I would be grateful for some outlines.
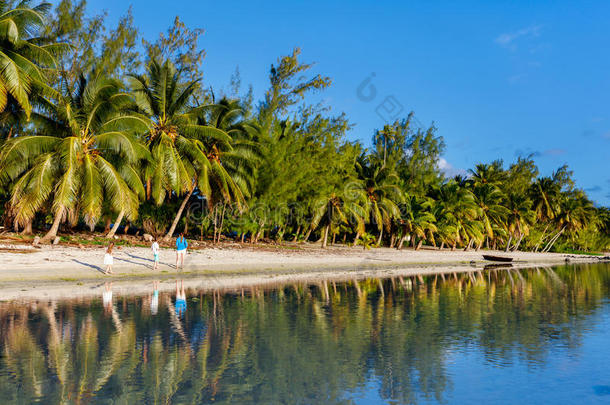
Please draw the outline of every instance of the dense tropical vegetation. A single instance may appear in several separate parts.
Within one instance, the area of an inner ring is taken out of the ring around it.
[[[102,231],[111,238],[125,222],[135,229],[169,238],[178,231],[217,242],[224,236],[244,242],[263,240],[320,241],[323,247],[331,243],[420,249],[424,246],[455,249],[554,250],[600,251],[610,248],[610,209],[595,206],[584,191],[575,186],[568,166],[559,167],[551,176],[541,176],[532,157],[521,157],[507,167],[500,161],[479,164],[465,175],[449,177],[438,167],[445,145],[435,126],[417,126],[411,114],[374,132],[370,149],[346,138],[351,125],[345,114],[336,114],[309,96],[330,86],[331,78],[311,74],[311,65],[301,62],[299,49],[279,59],[270,69],[268,89],[259,104],[254,102],[251,88],[243,94],[237,70],[228,89],[217,94],[202,82],[203,51],[196,45],[202,31],[189,29],[179,20],[155,42],[139,41],[130,11],[111,29],[105,30],[105,15],[86,17],[86,3],[63,0],[53,9],[49,4],[34,5],[29,1],[0,3],[0,61],[0,192],[4,227],[27,234],[43,232],[48,241],[59,233],[85,229]]]

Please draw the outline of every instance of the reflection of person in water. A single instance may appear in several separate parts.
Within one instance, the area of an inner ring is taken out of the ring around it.
[[[181,280],[181,287],[179,290],[178,284],[178,280],[176,280],[176,301],[175,305],[176,315],[179,317],[183,315],[186,311],[187,306],[185,292],[183,284],[183,280]]]
[[[102,298],[104,310],[107,312],[111,312],[112,310],[112,283],[105,283],[105,288],[103,292]]]
[[[153,281],[153,293],[151,299],[150,307],[151,313],[152,315],[156,315],[158,311],[159,293],[158,289],[159,281]]]
[[[113,323],[119,334],[122,330],[122,324],[116,309],[113,304],[113,300],[112,283],[105,283],[105,287],[102,296],[103,305],[105,314],[109,314],[112,318]]]

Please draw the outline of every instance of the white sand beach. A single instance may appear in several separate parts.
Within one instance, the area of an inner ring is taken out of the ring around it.
[[[0,246],[0,291],[2,300],[37,296],[42,297],[70,297],[97,294],[90,289],[101,282],[113,282],[118,293],[142,293],[149,289],[149,280],[157,278],[166,279],[165,288],[171,289],[176,278],[184,278],[188,288],[235,288],[253,285],[296,281],[336,280],[381,276],[402,276],[435,273],[446,273],[482,270],[487,262],[482,261],[482,253],[513,257],[515,267],[549,266],[565,263],[567,257],[571,262],[597,262],[597,257],[551,253],[429,250],[422,250],[378,248],[367,250],[342,246],[323,249],[313,245],[256,246],[233,244],[227,244],[216,247],[189,251],[186,257],[184,270],[175,270],[175,251],[171,249],[161,249],[159,270],[152,270],[153,258],[150,248],[138,247],[122,247],[114,251],[114,276],[103,275],[104,247],[88,247],[80,248],[45,245],[38,249],[27,245],[10,245]]]

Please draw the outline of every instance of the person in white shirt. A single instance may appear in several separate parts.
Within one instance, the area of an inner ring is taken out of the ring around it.
[[[153,270],[157,270],[158,269],[159,261],[159,254],[160,248],[156,238],[154,238],[151,247],[152,252],[154,256],[154,263]]]

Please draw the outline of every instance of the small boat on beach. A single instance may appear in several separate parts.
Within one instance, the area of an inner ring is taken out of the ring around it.
[[[489,255],[483,255],[483,259],[485,260],[497,262],[512,262],[514,258],[510,257],[501,256]]]

